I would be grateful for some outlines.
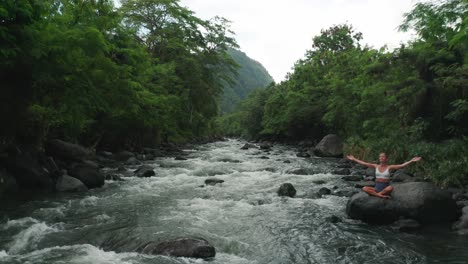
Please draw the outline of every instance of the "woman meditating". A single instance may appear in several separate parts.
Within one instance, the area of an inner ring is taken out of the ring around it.
[[[347,159],[356,162],[367,167],[376,169],[375,176],[375,188],[369,187],[363,187],[363,191],[373,196],[384,198],[388,199],[390,194],[393,190],[393,188],[390,184],[390,170],[395,170],[400,169],[414,162],[420,161],[422,157],[414,157],[409,161],[402,164],[396,165],[387,165],[387,157],[385,153],[379,153],[379,164],[369,163],[358,159],[351,155],[347,155]]]

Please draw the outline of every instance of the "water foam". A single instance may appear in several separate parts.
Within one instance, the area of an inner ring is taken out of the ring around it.
[[[22,227],[28,225],[34,224],[40,222],[36,219],[31,217],[27,217],[18,219],[13,220],[9,220],[3,227],[3,231],[4,230],[14,227]]]
[[[97,204],[97,202],[99,198],[95,196],[90,196],[88,197],[87,197],[81,200],[80,203],[81,206],[86,207],[96,206]]]
[[[10,245],[8,252],[9,253],[17,254],[27,250],[34,249],[37,245],[37,244],[45,235],[50,233],[60,231],[56,226],[52,226],[54,227],[49,226],[43,222],[39,222],[32,225],[28,228],[22,231],[18,234],[13,237],[14,241]]]

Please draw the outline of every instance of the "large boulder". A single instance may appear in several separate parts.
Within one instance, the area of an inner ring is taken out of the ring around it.
[[[99,171],[96,167],[88,163],[77,163],[79,164],[75,164],[69,172],[69,175],[75,178],[76,178],[85,184],[87,188],[94,188],[103,186],[105,181],[105,176],[101,173]]]
[[[197,238],[180,238],[172,241],[160,242],[162,243],[151,242],[143,246],[140,251],[145,254],[162,255],[178,257],[199,258],[205,259],[215,257],[216,253],[215,248],[211,245],[205,239]]]
[[[149,165],[142,165],[134,172],[136,177],[151,177],[156,175],[156,174],[153,167]]]
[[[7,171],[14,175],[17,183],[20,189],[50,191],[54,190],[54,180],[49,172],[42,163],[44,163],[40,161],[45,159],[42,154],[32,150],[21,149],[17,147],[15,147],[9,150],[8,156],[2,161]]]
[[[70,176],[65,174],[58,178],[57,182],[56,183],[56,190],[60,192],[76,192],[87,191],[88,189],[81,181],[76,178]]]
[[[294,197],[296,194],[296,190],[292,184],[290,183],[283,183],[278,190],[277,193],[279,196],[283,196]]]
[[[247,144],[243,144],[245,145],[241,147],[242,150],[246,150],[250,148],[258,148],[256,146],[250,143],[245,143]]]
[[[211,179],[206,179],[205,182],[206,185],[210,185],[213,186],[217,184],[220,184],[224,182],[225,181],[220,179],[214,178],[209,178]]]
[[[315,146],[314,150],[314,154],[321,157],[342,157],[343,155],[343,142],[341,138],[334,134],[330,134],[326,136]]]
[[[63,141],[58,139],[54,139],[47,142],[46,147],[46,151],[49,155],[59,159],[64,160],[80,161],[88,158],[92,155],[90,151],[83,147],[79,145]]]
[[[417,220],[420,224],[443,223],[451,222],[455,220],[457,216],[457,206],[450,193],[426,182],[411,182],[393,185],[394,189],[391,199],[385,199],[374,197],[362,192],[355,195],[348,201],[346,211],[350,218],[361,220],[365,222],[377,224],[385,224],[393,222],[401,217]]]

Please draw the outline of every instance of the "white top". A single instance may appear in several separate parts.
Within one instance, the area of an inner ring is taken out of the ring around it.
[[[390,174],[388,166],[387,169],[383,172],[381,172],[379,171],[379,167],[376,167],[376,174],[375,172],[376,178],[385,179],[390,179]]]

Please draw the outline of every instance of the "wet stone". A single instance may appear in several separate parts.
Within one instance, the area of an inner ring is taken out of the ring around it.
[[[278,190],[277,193],[279,196],[283,196],[294,197],[296,194],[296,190],[292,184],[290,183],[283,183]]]
[[[213,178],[209,179],[207,179],[205,180],[205,184],[208,185],[214,186],[214,185],[223,183],[224,181],[224,180]]]

